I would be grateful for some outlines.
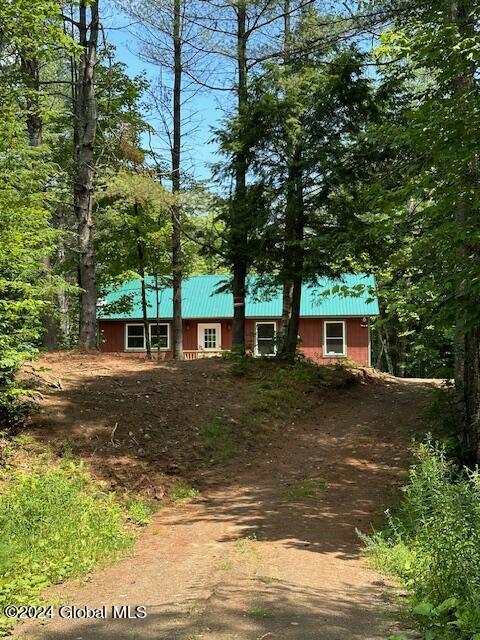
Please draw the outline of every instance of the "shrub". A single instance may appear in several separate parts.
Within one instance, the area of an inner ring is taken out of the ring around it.
[[[136,498],[129,501],[127,505],[127,516],[129,521],[138,526],[147,526],[151,521],[152,509],[144,500]]]
[[[388,529],[367,539],[367,549],[376,567],[398,576],[411,595],[411,612],[429,639],[480,639],[480,477],[477,472],[461,471],[447,461],[443,450],[428,443],[417,448],[418,463],[412,467],[408,484],[404,489],[404,499],[396,516],[388,515]]]
[[[176,502],[187,502],[195,498],[200,496],[200,491],[185,481],[179,480],[171,487],[168,493],[168,497],[172,500]]]
[[[99,562],[112,559],[133,542],[133,536],[123,527],[121,510],[114,494],[106,494],[99,491],[82,465],[69,462],[60,467],[40,466],[28,472],[19,473],[0,498],[0,610],[7,604],[21,605],[37,603],[41,589],[50,584],[87,573]],[[7,621],[0,616],[0,631],[8,626]]]

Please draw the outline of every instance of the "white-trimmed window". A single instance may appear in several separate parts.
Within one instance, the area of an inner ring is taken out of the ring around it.
[[[344,321],[324,321],[323,342],[323,355],[327,357],[340,357],[346,355],[346,329]]]
[[[146,349],[145,342],[144,324],[126,324],[125,331],[125,351],[143,351]]]
[[[276,332],[276,322],[256,322],[255,335],[255,356],[272,356],[276,354],[276,344],[275,340]]]
[[[151,323],[149,326],[150,333],[150,337],[151,345],[153,349],[158,349],[158,345],[160,346],[160,350],[170,350],[170,323]]]

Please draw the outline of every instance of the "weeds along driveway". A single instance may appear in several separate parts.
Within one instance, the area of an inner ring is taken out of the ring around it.
[[[157,640],[253,640],[268,639],[303,640],[384,639],[395,627],[389,587],[360,557],[361,545],[355,529],[368,530],[383,505],[391,500],[409,458],[408,445],[411,434],[423,428],[418,418],[432,388],[427,381],[392,381],[357,386],[328,394],[297,422],[275,432],[271,438],[223,469],[203,492],[203,497],[189,504],[160,510],[147,530],[141,535],[131,558],[93,575],[89,583],[60,586],[55,591],[55,602],[94,607],[117,604],[147,605],[148,616],[142,620],[54,620],[44,625],[29,623],[18,628],[15,635],[32,640],[114,640],[120,639]]]

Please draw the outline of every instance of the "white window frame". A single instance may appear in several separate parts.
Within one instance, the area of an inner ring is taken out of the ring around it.
[[[323,324],[323,357],[330,358],[339,358],[346,357],[347,353],[347,346],[346,323],[344,320],[326,320]],[[327,324],[343,324],[343,332],[342,353],[327,353]]]
[[[144,324],[136,322],[137,323],[125,323],[125,334],[124,339],[125,351],[138,352],[146,351],[145,336]],[[132,326],[139,326],[143,327],[143,347],[128,347],[128,328]]]
[[[217,351],[221,350],[222,333],[221,332],[221,323],[198,323],[197,330],[197,345],[199,351]],[[204,348],[204,335],[203,330],[209,328],[215,328],[217,331],[217,346],[213,348]]]
[[[274,341],[276,337],[277,329],[277,321],[255,321],[255,342],[254,355],[258,357],[261,356],[258,347],[258,325],[263,325],[265,324],[274,326]],[[277,344],[274,342],[274,353],[262,356],[263,357],[274,357],[277,353]]]
[[[159,351],[169,351],[171,347],[171,332],[170,323],[166,322],[158,322],[158,326],[167,326],[167,347],[161,347]],[[157,326],[157,322],[149,322],[149,329],[150,343],[152,344],[152,326]],[[158,350],[157,347],[152,347],[155,351]]]

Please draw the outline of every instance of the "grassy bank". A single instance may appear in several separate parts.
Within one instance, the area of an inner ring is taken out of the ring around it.
[[[133,543],[134,536],[125,525],[122,509],[114,494],[101,491],[81,464],[71,461],[66,461],[60,464],[40,463],[28,470],[16,471],[3,469],[3,486],[0,498],[0,634],[7,634],[12,622],[3,617],[3,608],[7,605],[35,604],[40,602],[40,592],[49,585],[86,574],[97,565],[114,559]]]
[[[417,447],[417,462],[411,469],[408,483],[404,488],[404,497],[397,513],[388,515],[388,525],[386,529],[366,539],[367,551],[375,568],[398,577],[407,594],[405,603],[409,618],[421,631],[425,640],[480,640],[480,473],[459,469],[448,460],[443,449],[429,443]]]

